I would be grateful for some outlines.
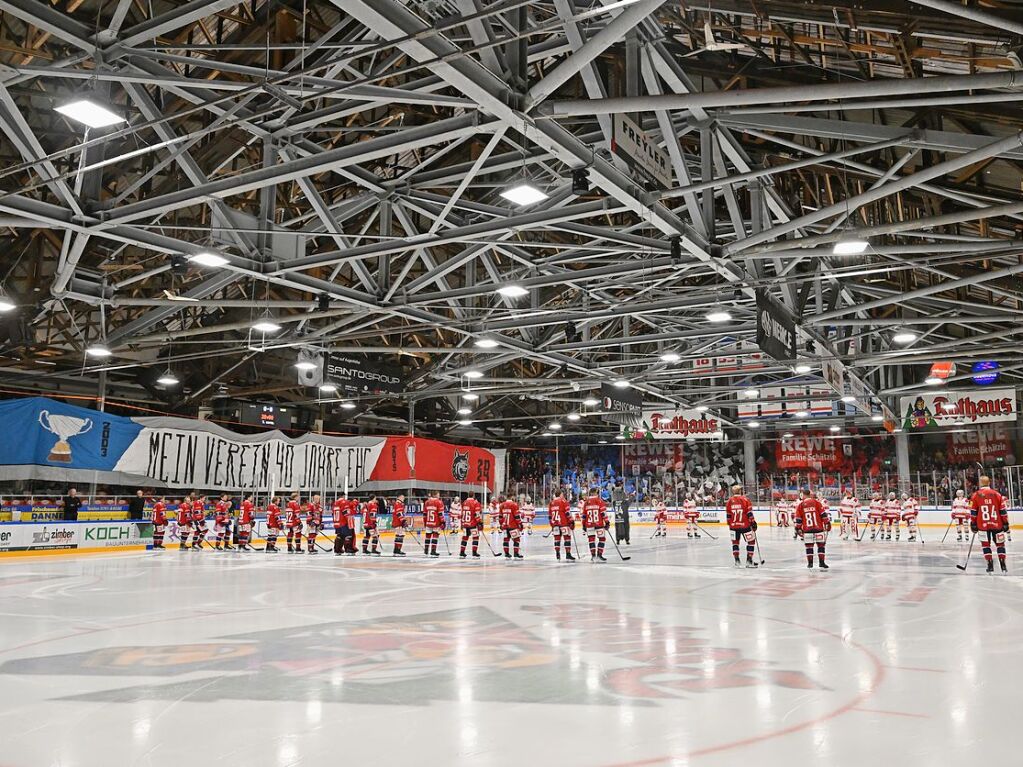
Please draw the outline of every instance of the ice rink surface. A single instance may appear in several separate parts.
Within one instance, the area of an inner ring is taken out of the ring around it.
[[[762,570],[734,569],[723,529],[710,528],[719,540],[689,540],[673,526],[667,540],[650,540],[651,528],[635,528],[626,564],[608,547],[609,564],[557,563],[541,531],[528,538],[525,562],[498,561],[484,548],[481,561],[425,560],[410,538],[407,559],[176,551],[0,561],[0,766],[5,767],[204,767],[208,765],[471,765],[475,767],[654,765],[920,765],[1017,764],[1014,720],[1023,670],[1020,560],[1009,543],[1010,576],[987,576],[977,549],[965,575],[953,567],[965,556],[966,544],[937,544],[941,530],[925,529],[926,544],[829,542],[831,571],[806,570],[801,546],[784,530],[761,528]]]

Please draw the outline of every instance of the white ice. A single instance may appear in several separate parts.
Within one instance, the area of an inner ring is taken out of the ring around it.
[[[941,530],[926,529],[926,543],[829,542],[830,572],[807,571],[801,548],[786,530],[761,528],[762,570],[734,569],[722,530],[710,528],[719,540],[689,540],[673,525],[666,541],[648,539],[653,528],[635,528],[627,564],[608,546],[609,564],[557,563],[541,531],[527,538],[525,562],[496,560],[484,546],[481,561],[425,560],[412,540],[407,559],[179,552],[0,560],[0,760],[2,767],[152,767],[370,765],[506,767],[644,765],[929,765],[1017,764],[1014,723],[1023,663],[1020,579],[987,574],[977,549],[965,575],[953,566],[965,557],[966,544],[936,542]],[[1010,548],[1010,572],[1023,567]]]

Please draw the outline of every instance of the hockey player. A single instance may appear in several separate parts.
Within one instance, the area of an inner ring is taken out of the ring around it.
[[[265,553],[276,553],[280,551],[276,546],[276,542],[283,526],[281,516],[281,509],[279,505],[279,498],[273,497],[268,504],[267,509],[267,535],[265,547]]]
[[[432,491],[423,506],[424,518],[424,551],[427,556],[436,557],[440,556],[437,550],[439,539],[444,530],[444,505],[437,491]]]
[[[245,551],[252,551],[250,544],[252,530],[255,523],[255,509],[251,495],[246,495],[241,504],[237,524],[239,548]]]
[[[582,521],[584,532],[587,538],[591,555],[591,561],[597,561],[606,562],[603,553],[606,541],[606,532],[610,523],[607,514],[607,507],[605,503],[600,497],[598,489],[594,488],[590,492],[589,496],[582,501]]]
[[[286,511],[285,525],[286,531],[287,549],[289,553],[302,553],[302,531],[301,506],[298,493],[293,493],[286,506]]]
[[[502,546],[505,557],[511,559],[514,551],[514,559],[524,559],[520,552],[522,526],[523,526],[520,509],[518,503],[511,499],[502,496],[499,500],[500,526],[503,533]]]
[[[798,494],[797,499],[793,507],[793,516],[794,518],[795,511],[807,496],[801,489]],[[794,540],[802,537],[802,533],[798,526],[794,526],[794,532],[793,536]]]
[[[653,537],[667,537],[667,507],[662,498],[655,498],[653,504],[654,510],[655,532]]]
[[[202,495],[192,502],[192,520],[195,531],[194,539],[192,550],[196,551],[201,549],[202,544],[206,539],[207,532],[206,515],[206,498]]]
[[[918,527],[918,518],[920,507],[918,500],[914,497],[910,497],[907,493],[903,493],[902,498],[902,512],[901,519],[906,523],[908,534],[908,541],[913,542],[916,540]]]
[[[521,511],[525,531],[527,535],[533,535],[533,525],[536,514],[536,508],[530,496],[524,496],[522,500]]]
[[[476,498],[470,495],[460,505],[461,518],[459,522],[462,532],[459,557],[463,559],[467,557],[466,550],[471,536],[472,546],[471,554],[473,558],[481,558],[478,551],[480,534],[483,525],[482,514],[482,506]]]
[[[214,509],[214,531],[216,535],[216,539],[214,549],[218,551],[223,550],[234,550],[229,538],[225,540],[229,527],[230,511],[231,503],[226,493],[216,503]]]
[[[556,557],[560,562],[562,545],[564,545],[566,561],[576,561],[571,551],[572,541],[572,531],[576,525],[572,517],[569,503],[565,500],[563,491],[558,490],[549,505],[549,514]]]
[[[901,528],[900,523],[902,508],[902,504],[896,496],[895,492],[890,492],[885,505],[884,519],[885,525],[885,540],[891,540],[893,529],[895,533],[895,540],[899,541]]]
[[[449,507],[449,534],[455,534],[460,531],[462,520],[462,501],[460,495],[455,495],[450,502]]]
[[[344,554],[345,536],[344,531],[347,525],[347,512],[348,502],[346,498],[341,497],[337,497],[333,503],[331,509],[332,515],[331,520],[334,533],[333,553],[338,556]]]
[[[154,503],[152,515],[152,521],[154,526],[153,533],[153,550],[164,549],[163,541],[168,521],[167,522],[166,508],[163,497]]]
[[[840,520],[841,524],[840,531],[843,540],[849,540],[850,532],[855,539],[858,534],[858,526],[860,507],[860,503],[851,490],[846,490],[840,504]]]
[[[305,518],[302,531],[307,541],[307,554],[313,554],[319,553],[315,543],[319,534],[322,529],[323,513],[319,495],[314,495],[306,505],[305,510]],[[301,552],[301,538],[299,541],[299,549]]]
[[[969,538],[970,502],[965,496],[964,490],[960,489],[956,491],[956,495],[952,502],[951,516],[956,525],[957,535],[957,541],[962,541]]]
[[[189,536],[193,531],[191,502],[190,497],[182,498],[182,500],[178,507],[177,519],[178,523],[178,531],[180,538],[180,551],[189,548],[188,543]]]
[[[789,517],[788,502],[783,496],[775,502],[775,515],[776,523],[779,528],[789,526]]]
[[[379,544],[379,533],[377,519],[379,511],[379,505],[376,497],[372,497],[363,505],[363,526],[364,534],[362,542],[362,553],[365,554],[381,555]]]
[[[874,492],[868,510],[868,523],[870,531],[870,539],[875,540],[876,536],[880,534],[883,539],[884,528],[885,502],[882,498],[880,492]]]
[[[406,517],[405,510],[404,495],[398,495],[394,501],[392,507],[392,526],[395,536],[392,556],[396,556],[403,557],[407,555],[402,551],[407,524],[409,527],[412,521],[410,517]]]
[[[687,495],[683,502],[683,513],[686,523],[687,538],[700,538],[698,523],[700,513],[697,506],[695,499]]]
[[[818,560],[820,569],[830,569],[825,560],[825,550],[827,535],[831,528],[831,522],[829,514],[825,511],[822,503],[817,499],[815,491],[811,490],[808,497],[803,499],[797,506],[794,517],[794,525],[803,538],[808,569],[813,567],[814,543],[817,545]]]
[[[980,476],[979,487],[970,500],[971,514],[971,531],[980,535],[983,554],[987,563],[987,573],[993,573],[992,540],[995,545],[1001,571],[1007,574],[1006,555],[1006,535],[1009,528],[1006,499],[997,491],[990,487],[991,479],[987,476]]]
[[[742,487],[735,484],[732,488],[732,494],[725,504],[725,516],[730,532],[732,551],[735,567],[740,566],[740,540],[744,539],[746,543],[746,568],[756,568],[758,565],[753,556],[755,550],[757,523],[754,517],[752,505],[748,498],[742,494]]]

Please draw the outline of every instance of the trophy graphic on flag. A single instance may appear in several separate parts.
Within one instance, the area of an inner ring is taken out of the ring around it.
[[[416,450],[415,443],[411,440],[406,443],[406,456],[410,469],[410,475],[413,479],[415,476],[415,456]]]
[[[93,427],[92,419],[56,414],[51,415],[47,410],[42,410],[39,414],[39,422],[42,427],[58,437],[47,459],[53,462],[68,463],[72,461],[71,449],[68,440],[75,436],[88,432]]]

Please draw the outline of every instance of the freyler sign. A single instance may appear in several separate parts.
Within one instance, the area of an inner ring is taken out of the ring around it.
[[[435,700],[459,700],[459,681],[453,667],[470,665],[475,701],[600,705],[615,705],[625,698],[640,704],[750,687],[822,692],[828,689],[804,671],[748,655],[703,628],[662,624],[599,605],[558,604],[521,607],[524,625],[516,623],[483,606],[371,620],[315,624],[236,634],[205,642],[106,647],[67,654],[13,659],[0,666],[0,675],[28,674],[120,678],[126,680],[112,689],[87,691],[70,697],[77,700],[136,703],[141,699],[205,702],[224,700],[306,700],[310,683],[293,684],[294,677],[324,678],[316,693],[323,702],[402,705],[425,705]],[[600,685],[594,688],[572,663],[568,643],[552,644],[542,632],[551,628],[577,634],[571,648],[602,668]],[[343,686],[327,682],[343,676]]]

